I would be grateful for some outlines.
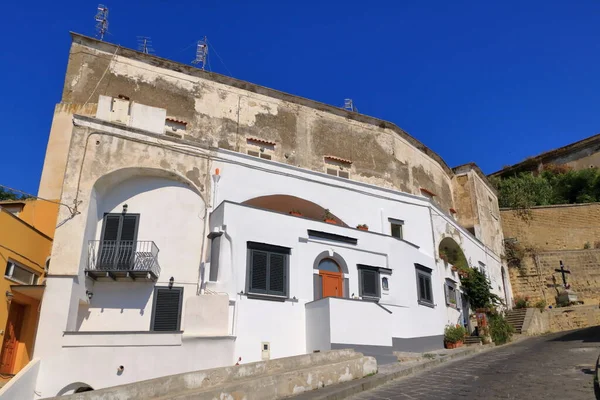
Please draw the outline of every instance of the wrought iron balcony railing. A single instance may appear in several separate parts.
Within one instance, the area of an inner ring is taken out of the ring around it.
[[[141,279],[157,280],[160,273],[160,267],[158,261],[158,254],[159,250],[153,241],[135,241],[93,240],[89,241],[88,258],[88,263],[85,271],[87,275],[94,279],[102,278],[106,277],[115,280],[122,278],[127,278],[132,280]]]

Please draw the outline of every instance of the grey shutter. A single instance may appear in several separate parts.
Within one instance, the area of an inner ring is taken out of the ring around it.
[[[445,294],[446,304],[450,304],[450,296],[448,284],[444,284],[444,288]]]
[[[121,231],[120,235],[119,240],[124,241],[136,241],[138,221],[138,215],[124,215],[123,217]]]
[[[344,278],[343,281],[343,297],[346,298],[350,298],[349,287],[349,280],[348,278]]]
[[[379,277],[378,279],[378,274],[376,271],[367,269],[361,269],[362,283],[362,296],[373,297],[379,297],[378,283]]]
[[[286,256],[282,254],[274,253],[269,253],[269,293],[285,295],[285,284],[286,280],[285,273],[285,261]]]
[[[217,281],[218,279],[219,260],[220,246],[221,236],[217,236],[219,237],[215,237],[211,240],[210,255],[210,266],[209,281]]]
[[[130,215],[125,215],[121,216],[121,225],[117,244],[118,248],[117,255],[117,269],[122,270],[128,270],[133,269],[135,252],[138,222],[138,215],[134,214]]]
[[[118,240],[118,236],[120,221],[120,215],[106,215],[104,221],[104,229],[102,237],[102,241],[109,241]]]
[[[431,289],[431,280],[430,276],[426,276],[428,277],[424,277],[425,286],[426,292],[425,290],[426,296],[426,300],[430,302],[432,301]]]
[[[254,291],[267,292],[267,273],[268,253],[263,251],[253,250],[251,252],[251,266],[250,289]]]
[[[151,331],[180,331],[180,323],[182,299],[183,288],[177,288],[155,288],[154,299],[154,304]]]
[[[318,300],[322,298],[323,291],[322,286],[322,276],[320,275],[314,274],[313,277],[313,282],[314,300]]]
[[[107,214],[104,218],[103,230],[101,240],[99,247],[98,262],[97,267],[103,269],[114,269],[116,257],[118,234],[119,236],[120,219],[120,215],[113,215]]]

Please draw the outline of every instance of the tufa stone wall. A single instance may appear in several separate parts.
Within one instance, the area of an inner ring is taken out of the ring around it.
[[[525,221],[515,210],[501,210],[502,227],[505,238],[517,238],[520,244],[526,247],[530,247],[540,250],[570,250],[583,249],[585,244],[589,242],[594,248],[594,242],[600,240],[600,203],[585,204],[559,205],[536,207],[531,208],[529,216]]]
[[[542,312],[536,309],[527,311],[532,313],[531,321],[525,332],[527,335],[536,335],[545,333],[566,331],[600,325],[600,308],[596,305],[588,306],[573,306],[561,308],[547,309]]]
[[[581,250],[542,252],[534,254],[529,254],[525,257],[521,268],[509,268],[509,272],[514,296],[529,297],[530,304],[534,305],[538,300],[545,300],[547,304],[556,305],[556,297],[562,289],[562,275],[553,269],[559,268],[561,259],[571,273],[567,277],[567,281],[580,300],[587,304],[598,304],[600,300],[600,250],[591,249],[589,250]]]
[[[520,247],[527,250],[520,268],[510,268],[510,277],[515,296],[529,296],[531,304],[543,298],[548,304],[556,304],[555,298],[562,282],[562,276],[553,270],[559,267],[561,260],[572,273],[566,278],[578,296],[586,304],[594,304],[600,302],[600,250],[594,248],[594,243],[600,239],[600,203],[587,204],[559,205],[532,208],[526,218],[514,210],[501,210],[501,220],[505,238],[517,240]],[[586,243],[590,243],[590,249],[583,249]]]

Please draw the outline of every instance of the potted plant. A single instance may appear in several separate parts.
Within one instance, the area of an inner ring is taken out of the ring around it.
[[[441,249],[443,250],[440,250],[439,258],[445,262],[446,263],[448,263],[448,255],[445,249]]]
[[[458,271],[458,267],[454,265],[453,266],[452,264],[451,269],[453,272],[457,272]]]
[[[299,210],[295,209],[292,209],[289,213],[290,215],[299,217],[303,215],[302,214]]]
[[[357,224],[357,229],[365,231],[368,231],[369,229],[368,225],[366,224],[359,224],[358,226]]]
[[[334,216],[333,215],[329,210],[330,209],[325,209],[323,216],[323,221],[327,223],[333,224],[337,224],[337,223]]]
[[[463,346],[464,339],[467,333],[466,329],[462,325],[456,324],[458,325],[450,325],[446,326],[444,333],[444,343],[446,348],[451,349],[457,348]]]

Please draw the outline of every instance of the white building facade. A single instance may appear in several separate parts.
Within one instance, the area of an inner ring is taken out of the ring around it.
[[[34,357],[40,361],[35,388],[40,398],[117,385],[177,373],[349,347],[377,357],[380,363],[393,361],[393,351],[425,351],[442,348],[445,325],[468,323],[469,308],[460,292],[459,275],[439,257],[442,241],[460,249],[473,267],[484,269],[495,292],[510,305],[510,289],[501,258],[502,238],[489,233],[498,227],[496,194],[473,165],[452,171],[415,147],[412,151],[427,162],[447,182],[449,201],[422,182],[404,190],[383,182],[397,179],[384,172],[369,181],[357,162],[337,154],[323,156],[323,170],[317,170],[298,152],[280,152],[281,142],[237,129],[235,139],[245,145],[239,149],[186,136],[192,124],[151,100],[116,96],[106,89],[87,95],[98,100],[94,111],[83,106],[72,111],[69,128],[55,115],[40,192],[52,190],[50,171],[63,174],[60,190],[61,211],[43,301]],[[197,115],[231,112],[225,96],[210,97],[210,103],[194,102]],[[125,56],[115,57],[105,67],[115,75],[127,64],[130,72],[144,62]],[[78,36],[79,45],[110,56],[117,47]],[[57,137],[68,131],[63,167],[56,160]],[[166,77],[176,73],[168,68],[152,66]],[[208,136],[209,127],[200,128],[201,115],[192,122]],[[458,204],[480,204],[463,212]],[[460,219],[478,222],[464,229]],[[417,166],[410,174],[414,182],[419,176]],[[267,132],[286,128],[274,123]],[[196,78],[208,86],[210,78]]]

